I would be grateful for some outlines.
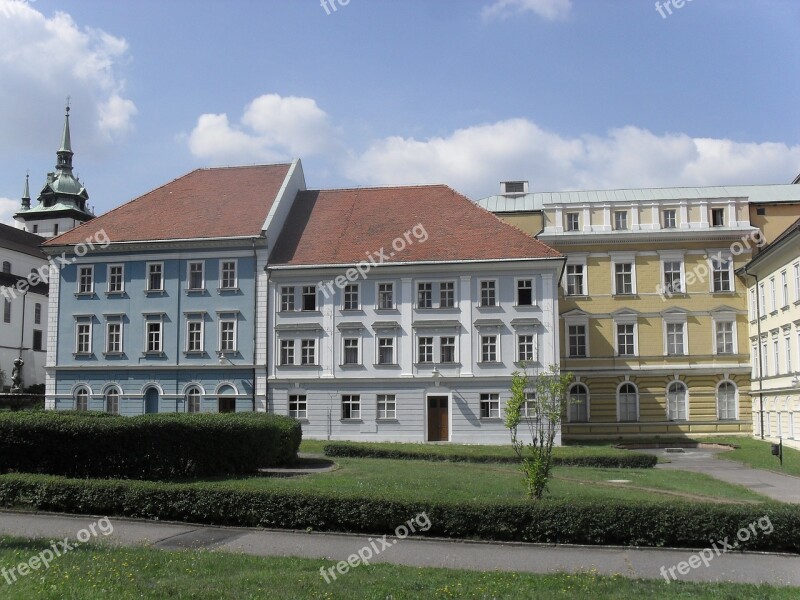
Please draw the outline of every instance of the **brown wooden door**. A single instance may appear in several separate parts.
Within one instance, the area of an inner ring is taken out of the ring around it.
[[[449,437],[448,432],[449,428],[448,409],[448,396],[428,396],[428,441],[448,441]]]
[[[219,397],[219,413],[232,413],[236,412],[236,399],[229,397]]]

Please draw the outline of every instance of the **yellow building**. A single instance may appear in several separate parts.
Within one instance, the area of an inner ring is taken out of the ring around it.
[[[753,359],[753,405],[754,435],[776,441],[782,438],[795,447],[800,447],[800,218],[769,245],[761,249],[757,256],[740,270],[749,285],[749,314],[750,322],[749,337]]]
[[[800,207],[800,185],[643,189],[544,193],[531,194],[522,182],[502,183],[501,194],[479,201],[481,205],[568,256],[560,294],[561,334],[561,368],[576,375],[563,432],[564,439],[613,438],[749,433],[752,427],[750,387],[750,353],[746,285],[734,272],[750,260],[752,252],[765,243],[764,234],[750,222],[757,219],[771,236]]]

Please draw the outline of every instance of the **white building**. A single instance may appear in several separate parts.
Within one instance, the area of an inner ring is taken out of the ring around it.
[[[267,361],[268,410],[301,419],[305,437],[323,439],[504,444],[510,440],[502,419],[513,372],[526,364],[533,375],[559,363],[557,290],[564,259],[551,248],[502,221],[444,185],[300,192],[297,196],[269,263]]]
[[[0,369],[5,373],[5,385],[9,387],[13,361],[20,357],[24,362],[22,375],[24,387],[45,383],[45,348],[47,313],[47,284],[28,285],[28,276],[48,263],[39,246],[44,240],[40,237],[0,223],[0,303],[2,307],[2,318],[0,322]]]
[[[800,219],[761,251],[740,271],[748,283],[750,338],[753,365],[752,384],[754,435],[776,441],[781,438],[800,449]]]

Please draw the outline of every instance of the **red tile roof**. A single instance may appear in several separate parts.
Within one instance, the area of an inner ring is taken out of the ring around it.
[[[411,233],[405,247],[391,258],[391,262],[408,262],[538,258],[561,257],[559,252],[499,219],[464,196],[443,185],[422,186],[306,191],[298,194],[270,260],[270,264],[301,265],[324,264],[354,264],[383,249],[389,256],[394,239],[404,239],[404,234],[419,224],[418,238],[429,237],[423,242]]]
[[[290,164],[252,166],[198,169],[149,192],[47,242],[46,246],[78,244],[102,229],[113,242],[247,236],[258,236],[290,168]]]

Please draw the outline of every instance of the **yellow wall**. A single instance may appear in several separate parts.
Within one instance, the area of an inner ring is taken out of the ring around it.
[[[766,243],[770,243],[797,220],[800,216],[800,204],[796,203],[782,203],[780,204],[757,204],[750,205],[750,220],[751,224],[759,228],[766,239]],[[763,208],[766,214],[762,216],[757,214],[757,208]]]

